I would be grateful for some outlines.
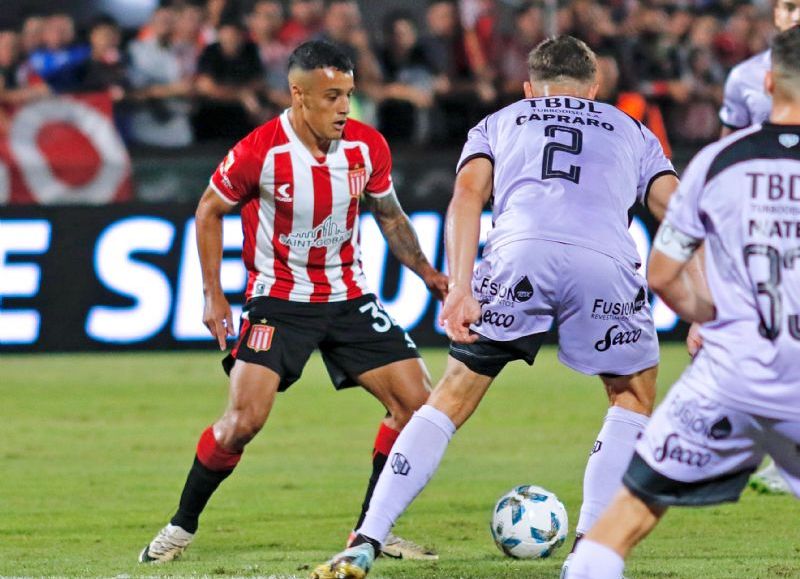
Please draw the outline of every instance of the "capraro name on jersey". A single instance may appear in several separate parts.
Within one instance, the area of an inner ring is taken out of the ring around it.
[[[521,115],[516,118],[516,125],[522,125],[530,121],[548,121],[576,125],[601,127],[608,131],[614,131],[614,127],[611,123],[593,118],[583,118],[590,115],[599,116],[603,112],[596,109],[593,102],[574,99],[567,97],[546,97],[527,101],[535,111],[527,115]],[[565,110],[582,112],[575,114],[564,114]]]

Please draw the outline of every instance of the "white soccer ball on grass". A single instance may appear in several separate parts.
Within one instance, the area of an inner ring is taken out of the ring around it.
[[[519,485],[500,497],[493,510],[491,524],[491,533],[497,547],[507,556],[520,559],[535,559],[548,557],[565,541],[568,531],[568,519],[566,510],[555,494],[541,487],[530,485]]]

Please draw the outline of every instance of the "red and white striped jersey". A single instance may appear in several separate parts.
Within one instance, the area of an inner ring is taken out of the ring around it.
[[[269,296],[292,301],[321,303],[353,299],[369,292],[360,262],[358,236],[359,200],[362,192],[377,198],[393,192],[391,177],[391,155],[386,141],[378,131],[356,120],[347,120],[342,139],[332,142],[325,158],[316,159],[300,140],[291,126],[287,111],[254,130],[231,149],[211,178],[210,185],[228,204],[240,203],[244,237],[243,260],[248,272],[246,297]]]

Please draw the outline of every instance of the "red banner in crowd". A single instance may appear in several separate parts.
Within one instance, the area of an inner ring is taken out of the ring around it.
[[[6,112],[5,122],[0,123],[0,204],[102,204],[128,200],[132,198],[131,167],[128,152],[113,122],[111,99],[104,93],[62,96],[35,101]]]

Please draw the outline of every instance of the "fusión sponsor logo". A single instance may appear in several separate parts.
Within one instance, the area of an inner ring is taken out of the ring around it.
[[[689,434],[698,434],[714,440],[720,440],[728,437],[732,432],[732,424],[727,416],[721,416],[716,412],[704,411],[694,399],[686,399],[676,396],[670,403],[669,412],[679,427]]]
[[[591,317],[600,320],[619,320],[628,318],[642,310],[646,302],[646,291],[642,286],[633,301],[611,301],[600,298],[595,299],[593,303]]]
[[[487,303],[491,302],[500,305],[513,307],[514,303],[523,303],[528,301],[534,296],[534,288],[527,275],[524,275],[512,285],[508,285],[495,281],[490,277],[484,276],[478,285],[474,288],[475,292],[484,298],[488,298]]]
[[[308,248],[322,248],[340,245],[350,239],[352,235],[352,231],[342,227],[333,220],[332,216],[328,216],[325,220],[313,229],[285,234],[280,234],[279,239],[280,243],[287,246],[301,249]]]

